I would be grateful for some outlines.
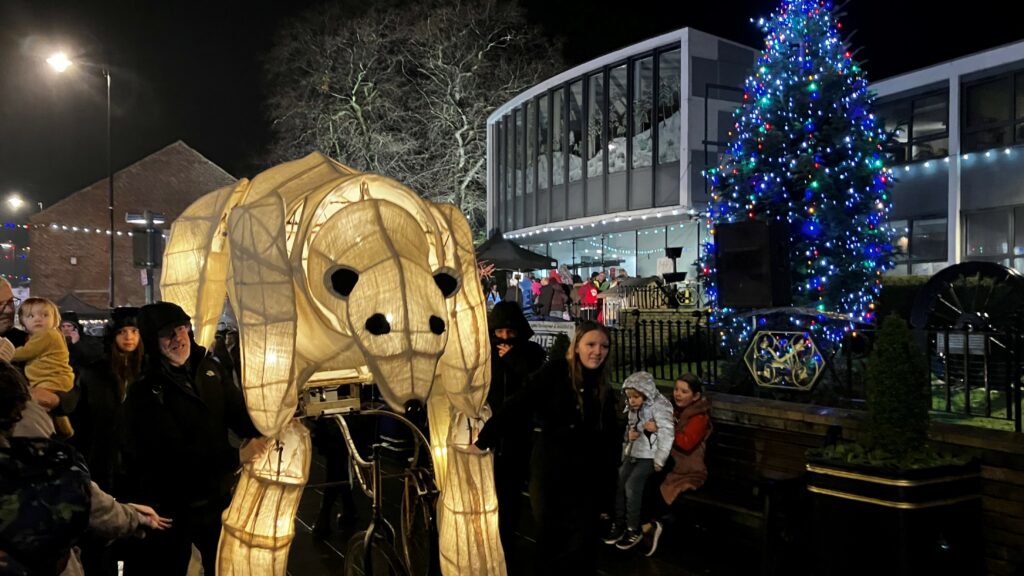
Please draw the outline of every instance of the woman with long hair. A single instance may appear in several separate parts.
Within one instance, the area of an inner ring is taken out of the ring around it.
[[[535,422],[539,431],[535,438],[530,469],[530,497],[537,533],[536,568],[529,573],[544,574],[595,574],[600,513],[606,509],[614,490],[619,438],[616,399],[608,382],[607,363],[609,348],[609,333],[606,327],[594,321],[584,321],[578,326],[566,356],[551,358],[530,380],[525,389],[511,399],[485,424],[474,445],[480,449],[491,449],[499,445],[504,435],[520,429],[523,420]]]

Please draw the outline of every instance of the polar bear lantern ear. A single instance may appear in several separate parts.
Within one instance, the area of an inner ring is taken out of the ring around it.
[[[298,402],[298,384],[292,376],[295,351],[297,316],[293,278],[286,243],[284,200],[278,193],[271,193],[251,203],[238,206],[232,211],[228,219],[230,254],[229,296],[239,323],[240,344],[243,355],[243,387],[250,416],[262,435],[272,436],[279,432],[293,416]]]

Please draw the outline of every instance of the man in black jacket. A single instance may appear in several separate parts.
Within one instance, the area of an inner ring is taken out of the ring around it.
[[[229,443],[228,428],[241,438],[254,438],[260,435],[248,415],[241,390],[233,383],[229,367],[222,367],[205,349],[194,342],[190,328],[190,317],[175,303],[160,302],[140,308],[138,326],[147,355],[142,375],[129,389],[126,404],[129,431],[127,455],[128,487],[134,500],[152,505],[164,516],[174,519],[172,528],[143,540],[125,566],[127,574],[182,576],[186,575],[193,543],[200,552],[205,573],[214,575],[222,512],[229,503],[235,472],[239,464],[238,450]]]

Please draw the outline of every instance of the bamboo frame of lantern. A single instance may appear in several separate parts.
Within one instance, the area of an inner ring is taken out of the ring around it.
[[[308,440],[295,430],[294,418],[302,391],[309,381],[363,381],[370,372],[391,408],[399,411],[410,399],[427,403],[436,476],[441,493],[438,515],[442,569],[445,574],[505,574],[504,558],[498,538],[491,455],[470,454],[456,447],[469,443],[486,415],[485,401],[489,378],[489,349],[484,298],[479,281],[468,223],[454,206],[428,203],[403,185],[381,176],[358,173],[316,152],[200,198],[174,223],[164,258],[165,266],[161,288],[164,297],[178,303],[195,319],[197,340],[207,346],[212,340],[226,293],[239,321],[245,398],[252,419],[262,433],[275,439],[274,448],[288,453],[288,466],[269,467],[269,460],[247,465],[225,517],[218,567],[224,574],[284,574],[290,535],[281,531],[282,522],[291,524],[305,480],[309,457]]]

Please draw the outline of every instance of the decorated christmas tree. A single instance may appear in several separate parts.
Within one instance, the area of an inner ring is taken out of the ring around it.
[[[886,135],[872,114],[873,98],[865,74],[840,36],[841,28],[830,1],[784,0],[775,13],[757,23],[765,35],[765,46],[752,74],[745,82],[743,105],[736,112],[736,121],[722,165],[709,171],[713,193],[708,217],[711,234],[720,224],[753,220],[783,222],[788,230],[793,306],[810,311],[793,322],[836,341],[859,322],[872,322],[884,271],[891,267],[891,234],[886,224],[892,180],[883,149]],[[709,293],[719,319],[727,324],[737,310],[718,307],[713,242],[708,242],[704,269],[711,286]],[[732,335],[745,338],[748,327]]]

